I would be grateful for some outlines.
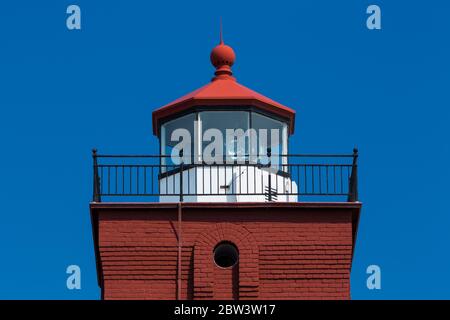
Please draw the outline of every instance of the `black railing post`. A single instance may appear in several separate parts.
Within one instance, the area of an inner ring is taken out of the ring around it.
[[[357,169],[358,149],[354,147],[353,151],[353,155],[352,172],[350,177],[349,186],[349,192],[348,201],[350,202],[354,202],[358,201],[358,180]]]
[[[271,202],[272,200],[272,194],[271,177],[271,148],[267,148],[268,164],[268,201]]]
[[[184,165],[183,150],[181,150],[179,154],[180,154],[180,161],[181,159],[180,168],[180,196],[180,203],[183,202],[183,175]]]
[[[98,149],[92,149],[93,165],[93,201],[96,202],[101,202],[100,189],[100,178],[98,172],[97,150]]]

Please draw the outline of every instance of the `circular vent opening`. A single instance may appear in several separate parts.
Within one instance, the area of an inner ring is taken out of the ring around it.
[[[216,265],[222,268],[230,268],[237,264],[239,256],[239,255],[238,251],[235,245],[229,242],[222,242],[218,244],[214,250],[214,261]]]

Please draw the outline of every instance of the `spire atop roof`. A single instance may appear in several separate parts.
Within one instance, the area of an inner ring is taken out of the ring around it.
[[[224,44],[223,39],[223,28],[222,21],[222,17],[220,17],[220,44]]]
[[[234,63],[235,59],[235,54],[233,49],[229,46],[224,44],[223,38],[222,23],[222,19],[220,19],[220,42],[212,51],[210,56],[211,62],[216,69],[215,76],[211,81],[220,80],[234,80],[236,79],[232,76],[232,72],[231,68]]]

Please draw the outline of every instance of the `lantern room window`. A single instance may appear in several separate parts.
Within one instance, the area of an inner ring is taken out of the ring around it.
[[[286,158],[280,156],[288,154],[288,128],[286,123],[253,111],[241,111],[232,110],[228,111],[205,111],[199,112],[199,130],[203,136],[208,129],[219,129],[222,133],[223,139],[223,154],[227,159],[238,160],[240,156],[248,159],[249,155],[257,156],[258,161],[267,155],[267,148],[271,148],[271,154],[276,155],[274,166],[283,163],[287,163]],[[227,144],[226,137],[226,129],[241,129],[246,133],[250,128],[255,130],[256,134],[256,142],[251,141],[252,137],[248,135],[245,136],[244,144],[239,145],[235,139]],[[202,141],[202,152],[211,141]],[[272,129],[276,132],[273,136]]]
[[[161,127],[161,155],[163,156],[161,160],[161,164],[168,167],[161,167],[163,172],[171,170],[170,166],[177,165],[179,164],[174,162],[171,156],[173,154],[177,156],[179,155],[180,150],[172,150],[177,146],[179,142],[178,140],[172,141],[172,135],[176,129],[186,129],[189,133],[191,137],[191,148],[193,151],[194,145],[194,135],[196,115],[195,113],[191,113],[186,115],[164,123]]]
[[[288,141],[287,124],[285,123],[269,117],[252,111],[251,120],[251,126],[257,131],[258,139],[258,144],[257,148],[256,153],[258,158],[263,157],[267,155],[267,147],[270,147],[272,155],[276,155],[274,158],[276,163],[272,165],[279,166],[277,165],[281,163],[287,163],[286,157],[282,157],[282,155],[287,155],[288,151]],[[261,133],[261,129],[267,129],[267,136],[263,137]],[[260,142],[266,138],[266,143],[264,144]],[[272,130],[277,133],[272,136]],[[251,150],[254,154],[255,151]]]
[[[238,144],[236,136],[232,141],[227,141],[227,129],[241,129],[246,133],[250,126],[250,113],[246,111],[205,111],[199,113],[199,117],[202,135],[203,136],[208,129],[217,129],[221,132],[223,139],[222,147],[223,145],[222,155],[227,158],[223,160],[236,160],[240,157],[246,157],[249,153],[249,138],[245,137],[242,144]],[[202,152],[210,142],[210,141],[203,141],[202,144]]]
[[[194,159],[203,160],[204,149],[215,139],[205,139],[205,133],[210,129],[218,130],[222,136],[222,149],[223,161],[233,161],[242,160],[249,161],[251,156],[259,162],[266,163],[268,150],[270,148],[272,156],[272,167],[280,169],[280,164],[287,164],[287,158],[280,156],[288,154],[288,126],[286,122],[244,107],[240,110],[234,107],[228,111],[225,106],[223,110],[207,110],[194,112],[166,122],[161,125],[161,149],[163,172],[169,171],[180,163],[171,158],[171,155],[179,156],[180,150],[175,150],[180,140],[172,140],[175,129],[185,129],[189,132],[191,139],[190,157],[183,156],[185,163],[195,163]],[[240,142],[236,134],[227,138],[227,129],[235,130],[240,129],[246,134]],[[249,128],[254,130],[255,136],[249,135]]]

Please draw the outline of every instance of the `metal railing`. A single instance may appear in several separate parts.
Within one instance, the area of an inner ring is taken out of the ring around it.
[[[357,167],[358,151],[355,147],[352,154],[336,154],[332,155],[318,154],[306,154],[278,155],[281,159],[280,163],[275,165],[269,161],[264,164],[259,161],[246,161],[242,163],[192,163],[166,164],[168,156],[154,155],[100,155],[95,148],[92,152],[93,162],[93,202],[100,202],[107,198],[116,201],[122,199],[144,198],[149,202],[159,201],[158,197],[177,197],[178,201],[183,202],[187,196],[195,197],[246,196],[262,196],[267,201],[280,201],[281,196],[296,196],[299,201],[308,201],[314,198],[323,201],[340,201],[354,202],[358,201],[358,186]]]

